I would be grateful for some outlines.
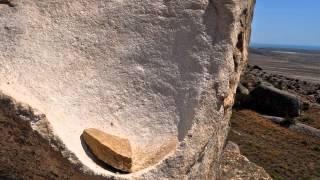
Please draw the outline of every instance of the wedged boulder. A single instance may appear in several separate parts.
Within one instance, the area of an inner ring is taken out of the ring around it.
[[[298,97],[290,93],[276,88],[271,85],[263,83],[262,83],[256,87],[250,94],[250,99],[248,105],[253,109],[263,114],[272,115],[270,116],[291,117],[296,117],[300,115],[300,111],[301,105],[300,101]]]
[[[237,94],[239,92],[240,95],[249,95],[249,93],[250,93],[248,89],[240,83],[239,84],[237,90]]]
[[[82,137],[85,142],[88,146],[94,155],[100,160],[111,166],[116,169],[126,172],[131,172],[132,164],[132,151],[130,143],[128,139],[121,138],[113,135],[111,135],[97,129],[91,128],[89,129],[85,129],[82,135]]]
[[[240,107],[245,105],[249,99],[249,95],[250,93],[248,89],[240,83],[239,83],[236,94],[235,103],[235,107]]]

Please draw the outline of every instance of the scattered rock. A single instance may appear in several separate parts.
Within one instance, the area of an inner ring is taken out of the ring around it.
[[[284,123],[286,119],[281,117],[271,116],[264,115],[261,117],[263,117],[270,120],[275,123],[279,124],[283,124]]]
[[[317,102],[317,98],[318,96],[319,98],[320,94],[318,91],[320,89],[320,85],[316,83],[312,82],[303,81],[301,80],[277,74],[268,73],[252,65],[248,65],[248,66],[245,71],[245,72],[241,78],[241,83],[251,91],[252,90],[258,85],[261,81],[270,83],[271,84],[277,88],[286,91],[288,91],[300,97],[304,100],[313,103],[320,103],[320,101],[318,102]]]
[[[228,144],[222,155],[222,159],[220,169],[221,171],[220,180],[270,180],[272,179],[268,173],[261,167],[258,166],[254,163],[250,162],[247,158],[236,151],[234,151],[234,148],[228,148]],[[235,146],[230,144],[229,147],[232,146]]]
[[[91,129],[85,129],[82,135],[83,139],[90,149],[95,156],[100,160],[113,167],[122,171],[129,172],[131,172],[132,162],[132,152],[130,143],[128,139],[121,138],[113,135],[108,134],[97,129],[89,128]]]
[[[255,65],[251,68],[259,70],[264,70],[262,68],[257,65]]]
[[[298,132],[308,135],[315,137],[316,137],[320,138],[320,129],[315,128],[305,124],[300,123],[296,123],[296,124],[289,127],[291,129]]]
[[[238,145],[235,143],[231,141],[228,141],[225,148],[225,151],[230,151],[240,153],[240,149]]]

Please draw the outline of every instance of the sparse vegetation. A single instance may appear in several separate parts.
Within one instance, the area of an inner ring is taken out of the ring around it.
[[[298,120],[304,123],[309,122],[313,122],[313,119],[309,118],[311,117],[305,116],[298,119]]]
[[[240,146],[241,153],[248,157],[248,159],[260,166],[262,166],[275,180],[281,180],[320,179],[320,139],[295,132],[275,124],[265,119],[255,112],[247,110],[242,110],[236,111],[235,109],[231,122],[232,127],[228,139],[236,143]]]
[[[316,105],[312,105],[308,110],[304,111],[303,116],[302,116],[297,120],[303,123],[311,126],[315,128],[320,129],[320,106]]]
[[[305,111],[306,111],[310,109],[310,104],[307,102],[303,102],[302,105],[302,110]]]
[[[284,121],[283,121],[279,124],[284,127],[289,127],[291,125],[296,123],[296,120],[295,119],[288,116],[288,117],[285,118]]]

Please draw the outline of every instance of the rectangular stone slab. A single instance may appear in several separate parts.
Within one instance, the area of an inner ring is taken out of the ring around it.
[[[131,171],[132,163],[132,153],[131,146],[128,139],[121,138],[113,135],[108,134],[97,129],[91,128],[89,129],[85,129],[82,135],[83,138],[85,142],[88,146],[94,155],[100,160],[113,167],[122,171],[129,172]]]

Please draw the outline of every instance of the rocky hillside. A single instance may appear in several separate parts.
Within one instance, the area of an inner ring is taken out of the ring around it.
[[[258,66],[249,66],[242,77],[241,84],[238,89],[237,101],[233,112],[233,116],[231,122],[231,130],[228,138],[239,145],[242,153],[252,161],[263,167],[274,179],[316,179],[320,178],[320,161],[319,157],[320,149],[320,119],[319,92],[320,84],[305,81],[280,75],[276,75],[268,72]]]
[[[302,80],[295,78],[293,78],[282,75],[277,74],[269,73],[265,71],[260,67],[256,65],[252,65],[252,66],[249,65],[242,77],[241,83],[246,86],[250,89],[258,83],[263,81],[267,82],[271,84],[277,88],[294,94],[300,97],[303,101],[307,101],[313,103],[319,103],[320,105],[320,84],[313,82]]]

